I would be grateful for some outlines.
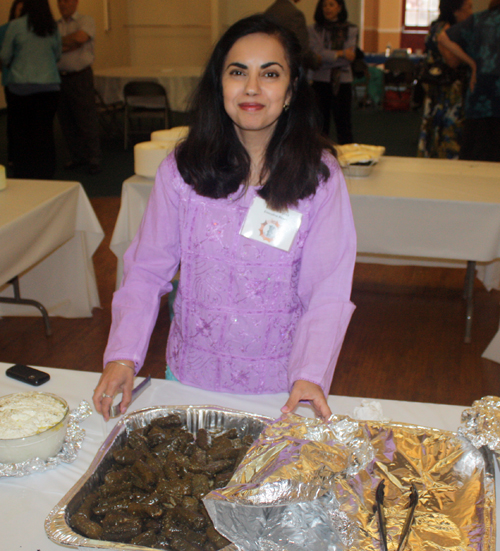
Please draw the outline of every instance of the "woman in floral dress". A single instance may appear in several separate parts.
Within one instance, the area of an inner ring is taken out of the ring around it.
[[[426,48],[427,56],[426,65],[434,72],[436,77],[434,82],[428,81],[423,83],[426,90],[426,96],[424,104],[424,112],[418,146],[417,157],[423,157],[457,159],[459,155],[463,121],[464,117],[464,96],[466,76],[466,69],[452,53],[438,45],[437,39],[440,34],[454,24],[465,20],[472,14],[472,0],[440,0],[440,14],[437,20],[432,23],[426,41]]]

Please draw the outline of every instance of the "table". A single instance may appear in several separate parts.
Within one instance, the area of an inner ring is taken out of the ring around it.
[[[455,267],[464,267],[471,259],[477,263],[477,274],[488,290],[500,287],[500,182],[500,170],[497,163],[384,156],[368,178],[346,178],[351,200],[358,239],[358,262]],[[153,185],[153,179],[133,176],[124,182],[122,190],[122,203],[111,241],[111,249],[118,258],[117,287],[120,283],[123,272],[123,254],[135,235]],[[482,356],[500,363],[500,331]]]
[[[126,67],[118,67],[96,70],[94,74],[94,83],[105,104],[110,104],[123,101],[123,87],[127,82],[139,80],[151,80],[159,83],[166,89],[171,111],[184,112],[188,110],[191,96],[199,81],[203,71],[203,67],[168,67],[152,66],[148,67],[138,66],[128,66]]]
[[[48,551],[61,551],[61,547],[47,539],[44,529],[44,521],[50,511],[86,471],[98,449],[118,420],[110,420],[107,424],[96,413],[81,423],[87,434],[75,463],[59,465],[56,469],[20,478],[0,478],[0,517],[2,521],[2,549],[9,550],[18,549]],[[154,379],[151,386],[132,404],[132,410],[150,406],[173,405],[213,405],[242,410],[275,418],[280,415],[279,409],[287,399],[287,394],[253,396],[216,393],[189,387],[176,382]],[[460,416],[465,407],[422,403],[381,400],[384,416],[392,420],[454,431],[460,426]],[[90,400],[100,374],[42,367],[51,375],[51,380],[39,389],[62,396],[73,410],[83,400]],[[352,415],[355,407],[361,405],[361,398],[330,396],[328,401],[333,413]],[[5,377],[4,373],[9,365],[0,362],[0,374],[2,378],[2,395],[29,390],[28,386],[18,381]],[[305,415],[310,414],[305,406],[298,413]]]
[[[476,260],[479,264],[478,273],[488,290],[500,287],[500,270],[494,261],[500,259],[500,171],[498,163],[383,156],[368,178],[345,177],[351,200],[358,238],[358,253],[401,257],[398,263],[449,266],[463,266],[466,260]]]
[[[365,262],[454,267],[462,267],[466,261],[475,261],[478,275],[488,290],[500,288],[500,191],[500,172],[498,164],[485,162],[397,157],[383,157],[368,178],[346,178],[358,236],[358,254],[357,261]],[[470,325],[472,317],[472,290],[474,266],[469,262],[467,287],[469,295],[466,324],[466,342],[470,341]],[[500,363],[500,330],[483,353],[483,357]]]
[[[92,256],[103,238],[104,233],[81,184],[76,182],[9,179],[5,190],[0,192],[0,240],[2,253],[0,257],[0,296],[12,297],[12,288],[5,283],[19,275],[21,295],[41,302],[52,316],[72,317],[91,317],[93,308],[100,306],[98,291],[92,260]],[[0,316],[19,316],[38,315],[36,309],[24,306],[0,304]]]
[[[378,53],[369,53],[365,52],[364,57],[364,61],[369,64],[378,65],[384,64],[390,56],[386,56],[384,52]],[[414,63],[417,64],[421,61],[427,57],[423,54],[413,54],[413,53],[406,56],[409,59]]]

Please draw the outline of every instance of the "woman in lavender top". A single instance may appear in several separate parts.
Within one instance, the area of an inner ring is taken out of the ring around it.
[[[114,295],[112,326],[104,358],[105,369],[93,396],[96,408],[107,420],[113,397],[122,391],[121,412],[127,411],[134,377],[142,367],[162,296],[172,290],[171,281],[181,264],[179,285],[167,348],[167,367],[180,382],[214,391],[248,394],[291,392],[282,412],[292,411],[299,401],[309,401],[320,416],[327,418],[331,413],[326,400],[343,339],[354,308],[350,298],[357,242],[344,178],[329,143],[321,136],[309,89],[301,65],[301,49],[294,35],[261,14],[237,22],[225,33],[213,51],[195,97],[192,122],[188,138],[161,164],[141,226],[124,258],[125,270],[121,287]],[[285,237],[280,245],[276,236]]]

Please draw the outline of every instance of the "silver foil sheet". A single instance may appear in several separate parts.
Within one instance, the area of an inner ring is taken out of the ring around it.
[[[474,402],[470,408],[463,411],[461,420],[462,426],[458,429],[458,433],[467,438],[478,448],[485,445],[493,451],[500,454],[500,398],[493,396],[486,396]]]
[[[195,433],[200,428],[211,430],[226,430],[237,427],[240,436],[251,435],[257,438],[264,426],[272,420],[265,417],[239,411],[211,406],[158,406],[135,411],[123,417],[111,432],[99,449],[88,470],[52,510],[45,521],[45,529],[49,538],[56,543],[82,549],[147,550],[151,549],[142,546],[88,539],[74,532],[69,523],[70,517],[82,504],[86,496],[97,488],[102,482],[103,476],[109,469],[113,461],[112,451],[123,447],[131,431],[148,425],[153,419],[173,414],[179,415],[188,431]],[[228,546],[227,551],[235,548]]]
[[[76,460],[80,448],[85,436],[85,430],[80,427],[80,422],[92,414],[92,410],[89,403],[83,400],[78,407],[71,411],[68,417],[68,422],[64,442],[60,451],[57,455],[44,460],[37,457],[20,463],[10,464],[0,463],[0,476],[9,477],[20,477],[36,473],[40,473],[56,467],[61,463],[70,463]]]
[[[406,516],[411,485],[415,484],[420,495],[406,549],[494,551],[495,545],[495,509],[494,476],[481,452],[466,439],[453,433],[415,426],[367,421],[356,423],[345,418],[332,419],[336,427],[317,423],[317,429],[329,434],[325,439],[306,428],[297,427],[296,434],[316,436],[320,444],[328,442],[332,431],[340,438],[340,446],[333,462],[331,450],[321,451],[322,446],[302,446],[297,456],[289,451],[297,452],[297,446],[286,447],[265,437],[274,430],[272,424],[249,451],[227,488],[211,493],[203,500],[218,531],[246,551],[296,551],[377,550],[381,549],[379,528],[374,511],[376,488],[381,479],[385,481],[385,508],[389,549],[396,549]],[[349,444],[351,438],[357,452],[350,456],[342,450],[342,443]],[[370,460],[366,441],[374,451]],[[356,466],[349,470],[349,460]]]

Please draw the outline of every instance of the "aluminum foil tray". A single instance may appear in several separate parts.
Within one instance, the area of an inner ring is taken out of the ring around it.
[[[237,427],[241,437],[250,434],[256,438],[270,418],[240,411],[210,406],[157,406],[135,411],[123,417],[111,432],[98,451],[88,470],[52,510],[45,521],[45,529],[48,536],[55,543],[81,549],[100,549],[150,551],[149,547],[89,539],[74,532],[69,524],[69,518],[81,505],[86,496],[100,484],[104,475],[109,469],[113,459],[112,452],[122,447],[131,431],[148,425],[153,419],[171,414],[178,414],[188,430],[193,433],[202,428],[214,430],[226,430]],[[236,549],[232,544],[224,549],[228,551]]]
[[[495,476],[493,461],[497,461],[488,449],[478,449],[467,439],[455,433],[436,429],[404,424],[368,421],[359,423],[364,426],[375,451],[375,460],[371,468],[360,472],[350,481],[340,483],[345,489],[348,484],[361,506],[356,515],[356,524],[361,527],[361,537],[357,543],[359,549],[371,549],[374,540],[379,540],[377,523],[373,512],[375,488],[380,479],[384,479],[389,490],[385,504],[389,511],[388,537],[393,547],[400,533],[408,505],[408,490],[413,480],[419,489],[419,499],[407,549],[458,551],[464,549],[480,551],[495,551],[496,527]]]
[[[281,444],[278,422],[270,424],[259,450],[259,440],[241,464],[233,484],[211,493],[203,500],[217,530],[228,539],[247,551],[378,551],[382,548],[379,524],[374,509],[377,488],[382,479],[385,484],[384,504],[388,549],[394,551],[398,546],[408,512],[412,484],[419,493],[406,549],[411,551],[494,551],[496,526],[494,457],[487,448],[477,449],[470,440],[451,432],[405,424],[360,421],[372,451],[364,468],[348,473],[346,469],[336,469],[329,452],[319,447],[303,446],[298,454]],[[352,424],[340,419],[335,430],[339,443],[344,439],[341,431],[352,432]],[[296,466],[288,468],[287,455],[296,457]],[[290,425],[292,442],[301,431],[294,431],[293,421]],[[315,427],[317,440],[321,440],[321,425]],[[318,471],[318,465],[330,466],[325,472]],[[298,491],[301,501],[295,501]],[[330,432],[325,424],[325,434]]]
[[[466,548],[479,551],[495,551],[496,514],[494,472],[491,461],[491,454],[484,457],[468,440],[454,433],[436,429],[403,424],[362,421],[361,425],[365,427],[375,451],[375,459],[371,466],[351,478],[340,480],[338,490],[346,495],[352,494],[353,518],[363,535],[356,548],[370,550],[380,549],[377,524],[373,514],[374,490],[381,477],[391,486],[405,491],[388,492],[386,504],[396,524],[388,526],[392,549],[396,533],[401,529],[398,512],[406,508],[407,491],[410,481],[415,481],[418,487],[427,489],[421,496],[420,520],[416,517],[408,549],[458,551],[464,548],[444,541],[452,524],[472,537]],[[47,535],[56,543],[82,549],[110,549],[151,551],[146,547],[87,539],[77,534],[70,528],[68,520],[98,483],[111,464],[111,451],[124,445],[128,432],[148,424],[152,419],[177,412],[184,420],[186,428],[194,433],[198,428],[221,429],[238,428],[242,435],[249,434],[256,437],[270,419],[238,411],[206,406],[178,406],[174,407],[157,407],[136,411],[124,417],[104,442],[86,473],[49,514],[45,523]],[[237,551],[237,547],[231,543],[224,551]],[[431,543],[438,531],[441,544]],[[456,487],[460,492],[456,500],[453,496]],[[432,538],[427,529],[431,529]]]

